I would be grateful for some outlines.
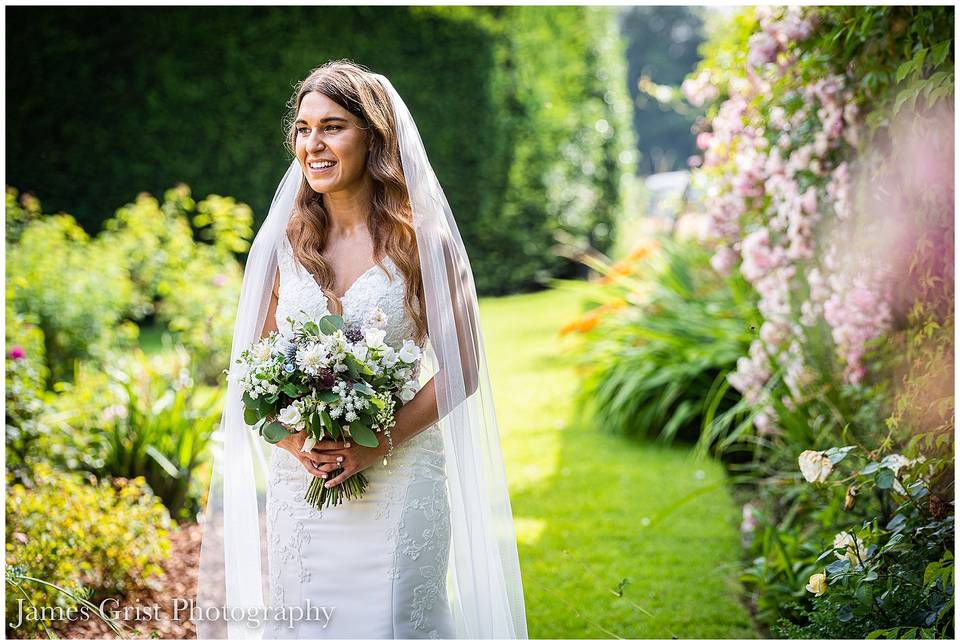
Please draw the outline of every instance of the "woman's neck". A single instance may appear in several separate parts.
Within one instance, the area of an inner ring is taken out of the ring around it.
[[[370,204],[372,200],[372,189],[369,181],[364,181],[360,187],[354,190],[333,192],[323,195],[323,205],[331,220],[329,231],[330,236],[339,238],[354,236],[359,232],[365,230],[370,212]]]

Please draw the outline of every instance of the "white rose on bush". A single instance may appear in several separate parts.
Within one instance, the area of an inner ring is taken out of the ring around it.
[[[799,457],[799,464],[801,472],[806,481],[811,483],[822,482],[827,478],[833,469],[833,465],[826,453],[821,451],[804,450]]]
[[[853,567],[859,566],[860,560],[865,558],[865,550],[862,539],[858,537],[854,538],[849,532],[844,531],[837,534],[833,541],[833,547],[845,549],[844,553],[836,551],[833,553],[840,559],[847,558]]]

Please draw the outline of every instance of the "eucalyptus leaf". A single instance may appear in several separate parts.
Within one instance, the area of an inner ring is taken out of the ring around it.
[[[371,429],[367,426],[359,422],[350,423],[350,433],[353,440],[360,445],[373,448],[379,446],[379,441]]]
[[[263,438],[268,442],[272,444],[275,444],[282,440],[290,434],[285,427],[280,423],[276,421],[271,421],[264,425],[262,433]]]
[[[260,419],[260,415],[255,408],[248,407],[244,409],[244,413],[243,415],[245,423],[249,425],[253,425],[257,423]]]
[[[370,385],[365,382],[358,382],[353,384],[353,389],[357,391],[366,395],[374,395],[375,393],[374,389]]]
[[[321,401],[327,403],[332,403],[340,400],[340,396],[336,393],[332,391],[326,390],[328,391],[321,391],[317,393],[317,398]]]

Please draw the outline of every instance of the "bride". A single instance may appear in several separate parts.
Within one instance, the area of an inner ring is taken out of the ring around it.
[[[289,318],[342,315],[346,329],[362,327],[372,316],[386,320],[384,341],[398,350],[409,339],[422,351],[416,393],[399,408],[389,438],[378,432],[378,448],[327,439],[309,446],[302,431],[269,446],[243,419],[241,395],[232,369],[214,455],[210,492],[205,509],[197,597],[190,614],[200,638],[527,638],[526,619],[513,522],[485,358],[472,273],[453,215],[429,162],[413,118],[388,79],[346,59],[319,66],[299,83],[289,105],[287,144],[294,157],[251,248],[246,264],[230,363],[255,340],[274,331],[290,335]],[[364,496],[318,511],[303,499],[309,483],[320,476],[330,488],[361,472],[368,482]]]

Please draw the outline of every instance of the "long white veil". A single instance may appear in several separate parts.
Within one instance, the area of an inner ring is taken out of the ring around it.
[[[419,253],[428,326],[427,346],[421,371],[433,373],[444,448],[451,523],[451,540],[447,579],[447,593],[458,638],[527,638],[526,618],[514,526],[480,324],[477,298],[471,267],[452,212],[429,161],[415,122],[403,101],[386,76],[374,74],[389,98],[396,124],[403,170],[412,209]],[[243,420],[241,391],[230,374],[220,429],[215,436],[213,466],[207,506],[202,516],[203,532],[197,594],[191,616],[197,626],[198,638],[263,638],[263,618],[270,604],[267,564],[265,492],[269,447]],[[295,158],[276,190],[270,210],[251,247],[245,269],[231,353],[231,369],[240,353],[260,336],[268,311],[277,261],[277,246],[286,228],[303,174]]]

